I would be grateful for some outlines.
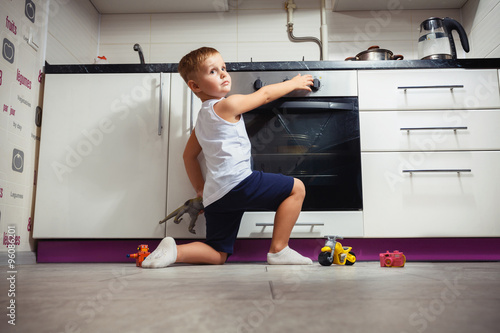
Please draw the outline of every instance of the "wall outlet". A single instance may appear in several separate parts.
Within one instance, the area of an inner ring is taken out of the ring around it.
[[[39,46],[36,40],[35,39],[36,37],[33,32],[33,28],[31,26],[29,29],[28,41],[28,45],[29,45],[36,51],[38,51],[39,47]]]

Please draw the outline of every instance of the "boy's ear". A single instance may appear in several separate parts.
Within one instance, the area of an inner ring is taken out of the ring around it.
[[[197,93],[195,92],[200,92],[201,90],[197,83],[193,80],[189,80],[187,83],[188,87],[194,92]]]

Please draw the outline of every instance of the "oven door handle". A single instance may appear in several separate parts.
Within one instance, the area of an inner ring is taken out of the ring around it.
[[[352,103],[335,102],[315,101],[284,101],[280,107],[284,109],[313,109],[327,111],[335,110],[344,111],[353,111],[355,107]]]

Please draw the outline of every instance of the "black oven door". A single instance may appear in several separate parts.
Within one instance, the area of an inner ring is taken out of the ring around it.
[[[360,141],[358,102],[356,97],[335,98],[282,98],[244,114],[244,119],[252,147],[253,169],[271,173],[282,173],[302,180],[306,188],[306,196],[302,211],[325,211],[362,210]]]

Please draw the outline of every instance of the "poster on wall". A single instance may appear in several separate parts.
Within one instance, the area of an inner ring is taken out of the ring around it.
[[[39,138],[36,121],[40,117],[39,104],[41,75],[44,61],[43,48],[45,42],[41,37],[46,30],[47,14],[47,6],[50,2],[39,0],[9,0],[0,2],[0,45],[1,49],[0,64],[0,133],[0,200],[0,232],[2,232],[2,244],[0,252],[6,252],[13,239],[18,251],[33,251],[33,243],[30,239],[35,171],[36,149]]]

